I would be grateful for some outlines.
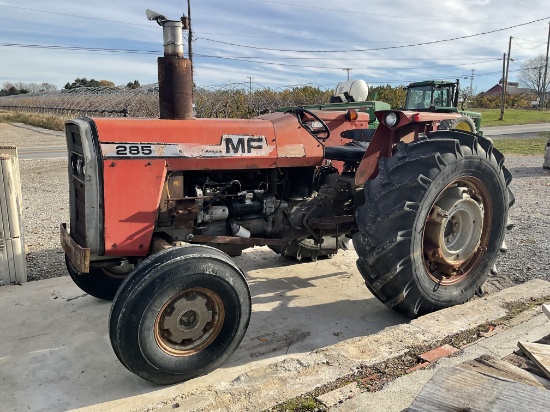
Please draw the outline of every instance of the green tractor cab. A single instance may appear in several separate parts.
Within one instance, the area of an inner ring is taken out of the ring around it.
[[[426,81],[416,82],[410,83],[407,87],[407,95],[404,110],[418,111],[422,112],[461,113],[463,117],[442,121],[440,128],[449,129],[457,129],[482,134],[480,130],[481,124],[481,113],[458,110],[459,90],[459,81],[454,82],[435,80],[430,80]]]

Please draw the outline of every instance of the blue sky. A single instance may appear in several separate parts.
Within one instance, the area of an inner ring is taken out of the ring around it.
[[[350,0],[339,2],[324,0],[191,0],[195,61],[195,83],[202,86],[247,83],[252,76],[253,88],[284,86],[311,83],[328,89],[347,79],[345,68],[351,68],[350,77],[363,79],[372,85],[389,83],[395,85],[426,79],[461,79],[462,84],[469,86],[473,68],[473,84],[480,92],[498,83],[502,69],[502,55],[507,51],[509,36],[513,36],[510,80],[514,81],[522,63],[545,52],[550,12],[547,0],[468,0],[380,1]],[[162,30],[157,24],[146,20],[145,11],[148,7],[176,20],[187,8],[187,0],[144,1],[140,0],[94,1],[55,0],[51,2],[0,0],[0,44],[11,44],[121,49],[158,53],[115,53],[0,46],[0,82],[50,82],[60,87],[78,77],[110,80],[119,85],[138,79],[143,85],[157,81],[156,57],[162,54]],[[467,36],[525,23],[547,17],[543,21],[479,36],[412,47],[403,46]]]

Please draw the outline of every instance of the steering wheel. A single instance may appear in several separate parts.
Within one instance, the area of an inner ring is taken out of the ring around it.
[[[308,131],[311,135],[317,139],[324,141],[330,137],[330,130],[326,123],[316,115],[310,111],[306,109],[297,107],[287,111],[284,113],[291,113],[297,118],[300,125],[301,126]],[[321,128],[312,128],[307,122],[307,115],[315,121],[321,124]]]

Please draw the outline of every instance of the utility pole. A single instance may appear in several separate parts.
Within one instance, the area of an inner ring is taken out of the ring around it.
[[[253,78],[254,77],[247,76],[247,77],[249,80],[249,93],[251,96],[252,92],[252,87],[251,82]]]
[[[350,74],[349,74],[352,69],[353,68],[344,68],[341,70],[347,71],[347,78],[348,82],[350,78]]]
[[[510,60],[512,37],[513,36],[510,36],[509,41],[508,53],[506,61],[506,66],[505,77],[503,87],[503,97],[501,105],[501,115],[499,119],[499,120],[503,120],[504,113],[505,107],[506,94],[508,81],[509,68]]]
[[[498,120],[502,121],[503,120],[504,112],[504,107],[505,95],[504,84],[506,65],[506,53],[503,53],[503,60],[502,58],[503,64],[502,73],[501,84],[502,82],[501,91],[501,99],[500,116]]]
[[[471,75],[470,88],[470,92],[471,94],[473,89],[473,85],[474,73],[475,69],[471,69]]]
[[[512,36],[510,36],[509,41],[508,53],[507,57],[506,68],[505,80],[504,87],[505,98],[506,98],[506,94],[508,83],[509,68],[511,56],[511,50]]]
[[[548,70],[549,51],[550,45],[550,21],[549,23],[549,27],[547,44],[546,57],[544,74],[542,88],[543,91],[541,100],[542,104],[542,110],[546,109],[545,108],[546,87],[547,74]]]

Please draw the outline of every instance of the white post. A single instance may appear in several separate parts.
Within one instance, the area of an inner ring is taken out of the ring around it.
[[[0,285],[5,284],[20,284],[27,281],[27,271],[23,231],[21,219],[22,205],[22,197],[17,152],[16,147],[0,147],[0,260]]]

